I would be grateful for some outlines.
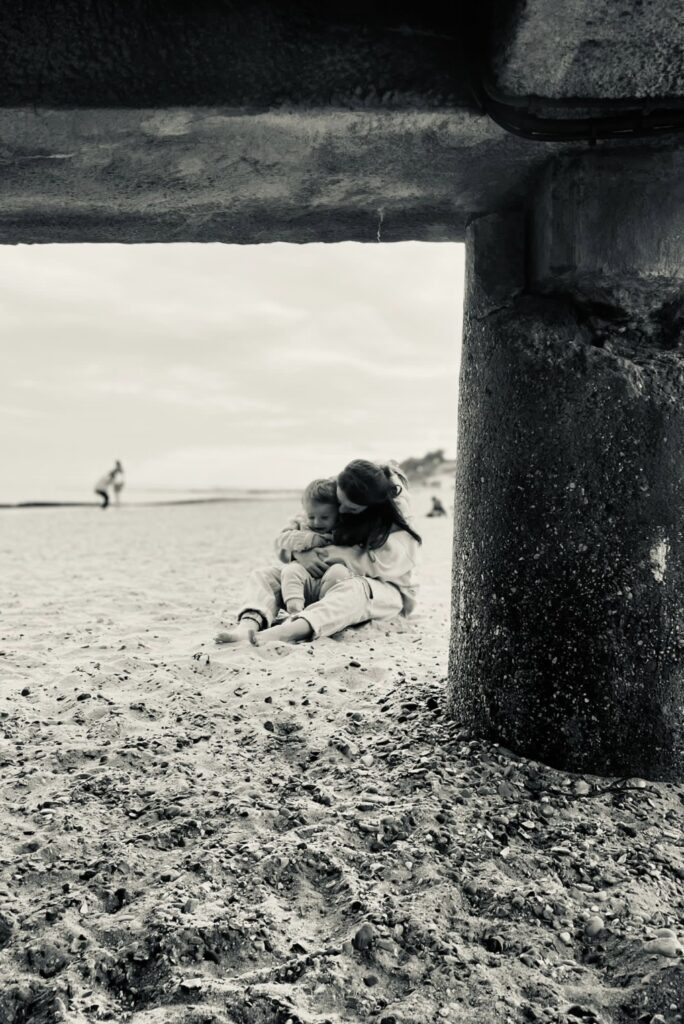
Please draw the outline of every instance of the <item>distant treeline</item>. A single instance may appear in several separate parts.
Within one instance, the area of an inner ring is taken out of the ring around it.
[[[423,457],[410,457],[400,463],[400,467],[409,481],[424,481],[444,470],[451,469],[455,463],[445,458],[443,448],[426,453]]]

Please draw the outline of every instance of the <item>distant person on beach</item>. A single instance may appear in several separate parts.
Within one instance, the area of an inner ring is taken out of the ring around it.
[[[109,488],[112,482],[112,472],[110,471],[98,480],[94,488],[95,493],[102,499],[101,509],[106,509],[110,503],[109,494]]]
[[[113,469],[99,479],[95,485],[94,490],[102,499],[101,509],[106,509],[110,503],[109,492],[110,487],[114,488],[117,501],[118,504],[120,490],[123,485],[123,470],[120,462],[117,461]],[[116,489],[119,473],[121,481],[118,492]]]
[[[315,578],[295,559],[295,555],[330,545],[334,542],[334,530],[338,521],[339,511],[335,478],[313,480],[307,487],[302,496],[303,511],[293,518],[280,533],[276,541],[276,548],[280,561],[286,563],[280,569],[280,586],[282,602],[287,613],[291,615],[302,611],[306,605],[321,596],[327,588],[320,578]]]
[[[443,516],[447,514],[446,510],[438,497],[433,495],[431,499],[432,501],[432,505],[431,509],[427,514],[428,517],[434,517]]]
[[[410,614],[415,606],[417,593],[416,569],[421,538],[413,528],[407,482],[395,463],[380,465],[364,460],[353,460],[336,478],[336,496],[339,503],[339,518],[334,532],[336,543],[301,552],[293,552],[292,557],[315,579],[321,581],[321,596],[282,624],[272,625],[282,601],[281,568],[257,570],[249,576],[246,598],[234,629],[217,634],[216,643],[295,642],[334,634],[352,625]]]
[[[123,468],[121,462],[117,460],[114,467],[112,481],[112,487],[114,494],[114,499],[116,506],[120,505],[120,497],[125,481]]]

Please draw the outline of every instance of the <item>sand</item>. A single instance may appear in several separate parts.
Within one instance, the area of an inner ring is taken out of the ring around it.
[[[288,648],[216,648],[211,637],[232,616],[247,569],[267,558],[273,536],[293,504],[277,501],[156,508],[26,510],[1,513],[0,747],[2,819],[0,846],[0,1024],[101,1021],[149,1024],[313,1024],[371,1021],[393,1024],[605,1021],[673,1022],[683,1020],[684,788],[635,780],[619,781],[559,773],[471,736],[445,715],[451,519],[419,519],[425,541],[422,603],[414,620],[363,626],[329,639]]]

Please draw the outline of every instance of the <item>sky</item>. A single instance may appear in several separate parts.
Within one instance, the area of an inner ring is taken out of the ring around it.
[[[351,458],[400,459],[436,448],[455,454],[457,389],[463,298],[464,246],[455,244],[410,243],[375,245],[358,243],[242,246],[214,244],[0,246],[0,501],[46,500],[69,493],[90,500],[94,482],[120,458],[126,472],[126,488],[299,488],[315,477],[336,474]]]

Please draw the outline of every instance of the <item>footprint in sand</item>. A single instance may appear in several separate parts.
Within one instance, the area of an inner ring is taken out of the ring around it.
[[[273,642],[267,644],[251,646],[250,651],[264,660],[270,661],[277,660],[290,656],[294,651],[294,646],[290,644],[284,643]]]

